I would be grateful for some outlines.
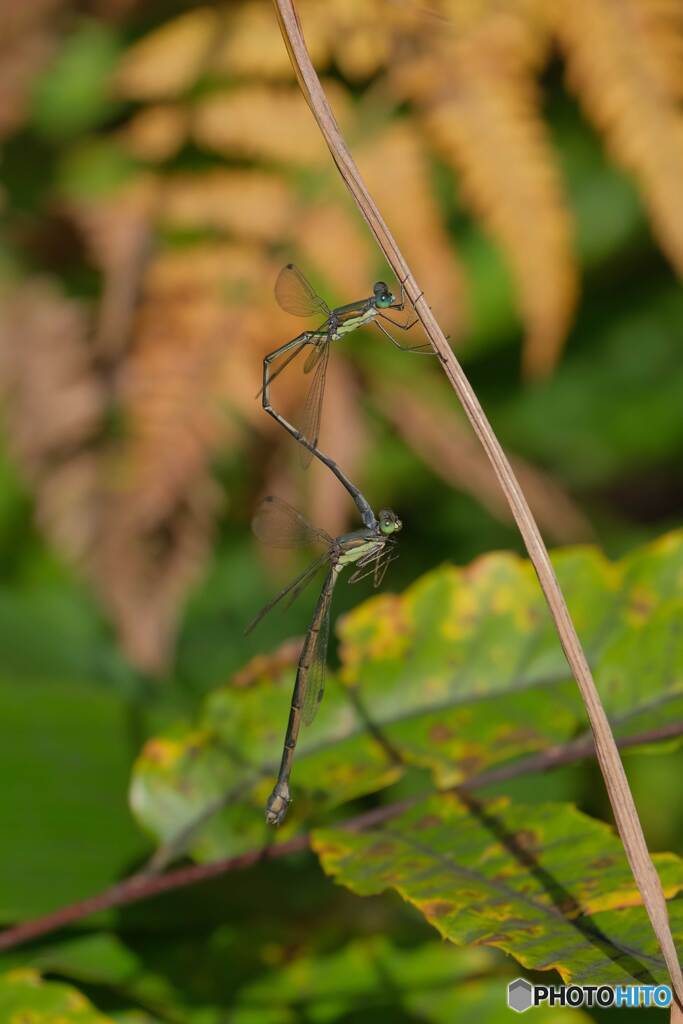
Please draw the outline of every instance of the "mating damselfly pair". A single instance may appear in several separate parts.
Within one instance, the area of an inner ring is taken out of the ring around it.
[[[395,558],[396,535],[402,528],[401,520],[390,510],[382,510],[376,518],[370,504],[332,459],[317,448],[328,363],[331,344],[363,326],[374,324],[396,347],[408,351],[432,354],[429,345],[406,346],[397,341],[384,323],[408,330],[418,321],[403,323],[392,318],[387,311],[405,311],[403,285],[398,302],[384,282],[377,282],[368,298],[332,309],[318,295],[298,268],[289,263],[279,274],[274,291],[280,307],[295,315],[324,317],[324,322],[314,330],[303,332],[264,357],[262,407],[301,445],[304,466],[314,455],[331,470],[354,499],[364,524],[362,529],[335,538],[309,524],[299,512],[281,500],[270,496],[262,501],[253,520],[253,530],[260,540],[280,548],[316,543],[324,545],[324,552],[302,573],[265,606],[250,625],[249,632],[269,610],[284,600],[288,606],[326,565],[327,571],[299,657],[284,746],[277,781],[266,805],[266,819],[269,824],[281,824],[291,801],[289,782],[300,725],[312,722],[323,695],[332,597],[339,576],[346,567],[355,566],[349,582],[353,583],[372,575],[374,586],[379,586],[391,561]],[[308,352],[302,371],[314,374],[307,390],[301,428],[295,427],[271,405],[270,384],[304,351]]]

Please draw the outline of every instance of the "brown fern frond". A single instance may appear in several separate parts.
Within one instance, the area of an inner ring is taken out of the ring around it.
[[[404,43],[411,44],[432,22],[419,1],[411,0],[329,0],[324,6],[330,37],[331,55],[345,76],[354,82],[367,79],[391,65],[397,53]],[[308,9],[302,5],[301,11],[308,39]]]
[[[107,476],[111,482],[105,492],[105,519],[102,534],[90,567],[102,599],[116,625],[125,650],[137,665],[155,673],[164,667],[170,658],[178,619],[188,588],[197,578],[210,551],[215,516],[220,506],[220,495],[206,468],[211,450],[202,433],[207,417],[186,418],[177,412],[192,399],[205,402],[204,377],[210,373],[198,353],[173,363],[173,349],[164,367],[161,359],[150,363],[164,374],[156,389],[157,409],[144,419],[137,404],[128,408],[130,436],[126,447],[111,454]],[[190,382],[182,395],[178,382],[181,369],[189,370]],[[140,385],[139,370],[133,367],[131,386]],[[177,450],[165,452],[162,445],[176,442]],[[159,393],[166,391],[163,402],[159,402]],[[164,454],[161,465],[153,460]],[[138,402],[146,391],[141,386]]]
[[[351,80],[361,80],[371,76],[387,64],[391,51],[392,39],[397,27],[390,17],[386,18],[385,27],[381,29],[381,9],[383,5],[375,0],[351,0],[347,2],[332,0],[327,6],[330,20],[335,29],[332,44],[334,58],[345,76]]]
[[[89,338],[89,322],[82,308],[46,285],[34,284],[21,291],[7,304],[0,334],[0,352],[10,446],[35,491],[38,522],[56,547],[86,573],[116,626],[124,648],[137,666],[157,672],[168,660],[180,607],[189,587],[207,556],[218,496],[207,469],[213,440],[210,404],[207,399],[217,360],[209,346],[184,348],[186,338],[172,333],[179,304],[168,303],[166,322],[155,305],[151,318],[165,333],[150,356],[149,324],[142,323],[138,338],[140,349],[134,355],[117,398],[127,428],[124,438],[108,437],[104,429],[112,397],[101,376]]]
[[[57,31],[57,15],[66,5],[65,0],[35,0],[27,4],[5,3],[0,10],[0,138],[7,136],[23,122],[30,97],[30,92],[35,76],[45,65],[54,51]]]
[[[399,243],[410,250],[413,263],[420,279],[428,285],[428,298],[438,316],[455,335],[462,331],[467,319],[463,271],[451,246],[435,199],[428,160],[419,136],[414,127],[405,122],[398,122],[359,149],[359,164],[370,189],[382,197],[383,214]]]
[[[119,65],[114,84],[117,94],[131,100],[152,101],[174,99],[187,91],[206,68],[206,55],[220,30],[220,14],[210,7],[198,7],[171,20],[149,33],[126,51]]]
[[[219,249],[170,252],[158,256],[146,276],[143,300],[135,320],[132,346],[117,388],[117,402],[125,430],[120,441],[110,449],[107,459],[106,525],[92,567],[101,594],[117,624],[125,646],[137,664],[156,672],[169,661],[178,618],[187,590],[199,574],[210,551],[213,524],[222,499],[211,476],[211,460],[230,434],[231,424],[220,404],[224,361],[239,324],[239,312],[228,300],[230,284],[225,271],[230,256]]]
[[[373,282],[374,251],[363,224],[342,196],[339,201],[313,204],[301,212],[299,224],[296,234],[297,256],[305,267],[315,268],[316,272],[322,275],[333,291],[324,297],[333,305],[368,294]]]
[[[282,177],[255,169],[250,171],[227,170],[210,171],[203,174],[188,174],[168,176],[164,182],[160,215],[163,222],[175,228],[198,230],[222,230],[236,236],[271,243],[277,242],[292,229],[296,213],[296,206],[291,189]]]
[[[516,282],[525,330],[524,365],[527,372],[537,376],[549,372],[560,354],[575,305],[576,279],[571,247],[571,226],[554,157],[541,116],[535,75],[544,58],[547,42],[534,6],[520,1],[514,5],[500,5],[489,1],[474,5],[452,5],[451,22],[420,60],[410,54],[398,66],[392,78],[394,89],[415,99],[423,112],[423,124],[439,149],[460,174],[464,194],[502,248]]]
[[[123,649],[138,667],[156,675],[167,667],[171,657],[179,618],[189,587],[195,582],[210,552],[215,517],[221,501],[218,488],[206,480],[195,481],[192,489],[166,504],[162,515],[156,516],[133,502],[111,493],[107,495],[107,527],[93,561],[93,567],[97,589],[117,629]]]
[[[151,105],[142,109],[132,116],[118,134],[119,139],[125,148],[135,159],[152,163],[163,162],[176,155],[186,140],[189,125],[187,108],[182,102],[174,103],[168,102]]]
[[[158,189],[156,180],[151,175],[146,177],[138,176],[126,186],[109,195],[93,198],[65,199],[61,206],[75,221],[83,237],[94,264],[106,274],[116,273],[131,257],[131,251],[135,249],[137,237],[148,230],[157,203]]]
[[[89,348],[87,316],[76,302],[65,299],[50,282],[39,280],[23,285],[3,301],[0,322],[0,379],[2,384],[9,449],[37,495],[37,517],[48,538],[70,559],[82,565],[96,545],[99,504],[99,467],[96,453],[107,408],[106,393],[96,373]]]
[[[53,544],[87,575],[117,628],[124,649],[138,666],[156,672],[168,662],[184,598],[209,554],[213,524],[222,500],[211,474],[211,462],[218,448],[242,438],[244,419],[264,419],[254,398],[260,378],[260,360],[273,338],[273,321],[255,311],[262,294],[264,281],[274,278],[274,268],[255,250],[224,246],[205,246],[158,255],[145,275],[141,306],[129,302],[124,346],[105,351],[93,343],[98,319],[48,285],[34,282],[5,301],[0,330],[0,369],[11,448],[35,492],[38,520]],[[135,218],[113,202],[99,211],[80,209],[77,215],[106,275],[120,272],[135,240]],[[106,232],[106,223],[118,210],[119,231]]]
[[[317,0],[301,0],[298,7],[306,32],[307,44],[315,65],[320,68],[335,64],[350,81],[360,81],[371,77],[386,67],[392,60],[398,40],[410,37],[432,22],[430,11],[425,12],[421,4],[412,0],[398,3],[394,0],[328,0],[324,5]],[[212,63],[212,69],[231,78],[253,78],[272,80],[292,80],[292,68],[274,20],[268,7],[258,0],[248,0],[236,7],[230,7],[225,36]]]
[[[586,112],[604,134],[614,158],[632,173],[639,182],[657,240],[680,275],[683,271],[683,115],[678,103],[683,91],[683,17],[680,4],[665,0],[578,0],[566,6],[548,3],[548,16],[566,57],[569,84],[581,101]]]
[[[230,9],[224,38],[216,54],[213,66],[215,71],[231,78],[252,78],[271,80],[293,80],[293,70],[270,7],[259,0],[250,0]],[[306,21],[306,34],[317,66],[326,66],[329,60],[331,29],[326,6],[314,0],[301,9]]]
[[[195,141],[201,146],[221,154],[253,159],[262,159],[296,165],[325,165],[328,157],[326,148],[315,128],[309,113],[295,88],[268,86],[254,84],[227,90],[216,91],[200,100],[196,107],[193,128]],[[330,90],[336,113],[342,122],[346,120],[349,104],[346,92],[339,84],[333,83]]]
[[[132,319],[145,269],[152,252],[152,225],[158,201],[158,188],[154,178],[148,177],[135,179],[128,187],[107,198],[71,200],[63,202],[62,207],[78,225],[94,263],[102,272],[104,280],[95,329],[94,346],[98,357],[111,364],[122,358],[129,340]]]

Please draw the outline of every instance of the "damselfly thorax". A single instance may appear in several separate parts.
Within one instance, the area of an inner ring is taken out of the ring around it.
[[[372,322],[378,316],[378,309],[367,301],[363,303],[353,303],[336,309],[328,322],[331,330],[331,340],[337,340]]]
[[[352,303],[336,309],[322,326],[312,333],[312,337],[309,343],[314,346],[314,351],[309,354],[304,364],[304,373],[310,373],[315,367],[323,353],[323,349],[330,343],[339,340],[360,328],[371,323],[378,314],[378,310],[370,304],[362,303],[368,308],[364,308],[358,303]]]

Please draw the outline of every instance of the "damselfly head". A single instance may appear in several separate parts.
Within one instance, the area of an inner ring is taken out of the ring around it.
[[[373,287],[375,306],[379,308],[388,308],[394,303],[395,299],[394,295],[388,288],[387,283],[379,281],[375,283]]]
[[[390,536],[402,529],[402,522],[392,510],[384,509],[380,511],[378,520],[380,532],[385,536]]]

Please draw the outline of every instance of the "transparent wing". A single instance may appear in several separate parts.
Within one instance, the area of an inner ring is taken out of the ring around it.
[[[323,542],[328,548],[334,540],[326,531],[313,527],[302,514],[282,499],[269,495],[260,502],[252,520],[252,530],[259,540],[271,546],[281,548],[294,548]]]
[[[326,341],[321,344],[320,351],[314,375],[307,394],[301,422],[301,431],[304,437],[311,445],[316,446],[319,438],[320,427],[330,349],[330,343]],[[300,461],[303,467],[309,466],[312,456],[311,451],[301,446],[300,451]]]
[[[245,635],[249,634],[264,617],[269,612],[283,599],[286,598],[283,608],[289,607],[316,575],[327,560],[328,556],[327,551],[317,559],[302,573],[261,609],[245,630]]]
[[[310,725],[314,719],[324,694],[327,652],[329,639],[330,625],[330,616],[333,591],[333,587],[329,587],[319,611],[318,622],[319,628],[315,638],[307,681],[302,703],[302,719],[305,725]]]
[[[280,272],[276,281],[274,290],[276,299],[281,308],[295,316],[304,317],[318,315],[328,318],[331,312],[327,304],[316,292],[301,271],[293,264],[288,264]]]
[[[304,374],[309,374],[317,365],[323,353],[324,349],[320,342],[320,338],[308,355],[304,363],[303,370]]]

